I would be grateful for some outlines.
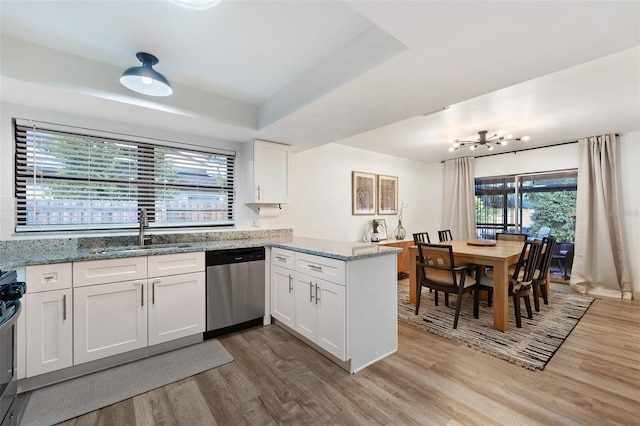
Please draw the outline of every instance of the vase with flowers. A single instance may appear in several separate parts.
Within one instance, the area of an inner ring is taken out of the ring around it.
[[[395,229],[394,234],[396,240],[403,240],[406,236],[406,231],[402,224],[403,215],[404,209],[406,206],[403,201],[396,217],[398,221],[398,225]]]

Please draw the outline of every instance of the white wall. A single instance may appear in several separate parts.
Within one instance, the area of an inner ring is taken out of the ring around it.
[[[635,299],[640,299],[640,165],[640,131],[620,135],[618,142],[618,156],[617,165],[620,208],[622,223],[622,229],[631,281]],[[475,163],[476,177],[485,177],[559,170],[578,169],[578,143],[521,152],[516,154],[506,154],[477,158]]]
[[[134,126],[123,123],[103,120],[71,114],[61,113],[54,111],[6,103],[0,103],[0,240],[6,240],[32,238],[61,237],[60,235],[46,234],[33,234],[28,236],[15,234],[14,161],[14,140],[12,118],[21,118],[120,133],[185,143],[194,145],[220,148],[237,151],[236,162],[237,166],[236,177],[236,196],[238,201],[235,208],[236,229],[253,229],[257,216],[256,212],[243,204],[244,194],[244,166],[242,144],[206,138],[198,136],[162,130],[153,127],[153,123],[149,123],[149,127]],[[282,217],[263,221],[259,223],[266,228],[280,228],[289,227],[285,208]]]
[[[475,177],[488,177],[540,172],[573,169],[577,169],[578,165],[578,147],[576,142],[571,144],[561,145],[551,147],[519,152],[488,156],[476,158],[475,163]]]
[[[362,240],[367,221],[375,217],[384,218],[390,230],[390,240],[394,241],[393,232],[398,223],[395,215],[352,215],[351,190],[351,172],[356,171],[397,176],[399,185],[399,200],[405,202],[403,224],[407,231],[407,238],[410,239],[413,232],[427,231],[434,236],[441,223],[442,175],[440,163],[426,164],[336,144],[330,144],[295,154],[293,165],[294,186],[293,221],[294,235],[299,236],[347,241],[357,241]]]

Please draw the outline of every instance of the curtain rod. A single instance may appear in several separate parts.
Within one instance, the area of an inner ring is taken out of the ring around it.
[[[543,148],[559,146],[577,143],[579,141],[577,140],[573,141],[563,142],[547,145],[534,147],[526,148],[518,150],[488,154],[476,156],[472,158],[481,158],[490,156],[494,156],[508,154],[517,154],[518,152],[522,152],[526,151],[539,149]],[[442,160],[440,164],[444,163],[448,160]],[[620,136],[617,132],[614,136],[618,137]]]

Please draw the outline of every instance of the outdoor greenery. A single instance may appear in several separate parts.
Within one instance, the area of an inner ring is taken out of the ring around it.
[[[551,230],[551,235],[555,236],[558,242],[573,242],[575,239],[575,222],[576,214],[575,210],[576,202],[576,191],[555,191],[551,192],[526,193],[524,196],[529,203],[533,212],[531,218],[533,222],[529,231],[531,235],[536,235],[542,226],[548,226]]]

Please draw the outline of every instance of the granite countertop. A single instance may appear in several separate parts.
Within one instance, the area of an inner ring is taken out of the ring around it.
[[[199,242],[184,242],[165,244],[153,244],[144,248],[137,246],[126,246],[85,248],[55,247],[49,248],[40,246],[32,250],[26,250],[19,254],[0,254],[0,270],[7,270],[25,266],[84,261],[158,255],[180,253],[256,247],[278,247],[295,251],[342,260],[354,260],[360,258],[372,257],[398,253],[401,249],[393,247],[387,247],[371,243],[345,242],[297,237],[271,237],[265,238],[237,239]]]

